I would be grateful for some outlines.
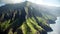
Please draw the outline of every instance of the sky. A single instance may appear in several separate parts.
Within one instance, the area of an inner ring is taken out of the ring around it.
[[[60,7],[60,0],[38,0],[40,1],[37,0],[32,1],[38,4],[46,5],[51,6],[55,6],[58,7],[56,6]],[[29,0],[31,1],[33,0]]]
[[[60,0],[44,0],[44,3],[52,5],[60,6]]]
[[[43,0],[48,3],[59,4],[60,6],[60,0]]]
[[[56,6],[60,7],[60,0],[27,0],[30,1],[34,3],[45,5],[52,6]],[[8,3],[18,3],[26,0],[0,0],[0,6],[5,4]]]

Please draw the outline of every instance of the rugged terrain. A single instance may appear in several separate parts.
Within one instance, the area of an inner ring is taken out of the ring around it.
[[[49,11],[48,10],[50,9],[47,9],[48,8],[41,5],[35,4],[27,1],[26,2],[18,3],[18,4],[6,4],[5,6],[0,7],[0,33],[2,33],[2,34],[47,34],[47,32],[50,32],[53,31],[49,25],[51,24],[54,24],[56,19],[56,16],[50,13],[48,13]],[[45,9],[46,8],[46,9]],[[47,9],[47,10],[46,9]],[[48,12],[47,11],[48,11]]]

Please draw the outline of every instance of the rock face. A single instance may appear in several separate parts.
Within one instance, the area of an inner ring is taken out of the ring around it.
[[[0,27],[1,25],[0,29],[0,33],[5,34],[5,33],[8,34],[47,34],[47,32],[53,31],[49,25],[50,24],[54,24],[56,19],[57,18],[53,15],[49,13],[44,11],[45,10],[41,9],[45,7],[42,7],[36,4],[35,4],[27,1],[22,3],[16,4],[7,4],[4,6],[0,7]]]

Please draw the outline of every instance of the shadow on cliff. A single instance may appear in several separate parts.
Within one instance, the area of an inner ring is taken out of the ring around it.
[[[18,29],[23,24],[24,21],[27,20],[25,19],[26,13],[24,8],[19,9],[21,10],[21,15],[19,14],[19,11],[17,10],[17,13],[15,14],[14,20],[12,20],[12,19],[14,15],[13,15],[14,13],[9,15],[9,16],[6,13],[4,17],[3,20],[1,20],[1,22],[6,21],[6,20],[10,19],[11,21],[10,23],[11,25],[7,28],[7,30],[4,31],[0,30],[0,32],[1,34],[8,34],[9,30],[11,28],[13,29],[13,34],[16,31],[16,29]],[[22,31],[19,32],[22,33]],[[11,23],[12,23],[12,24]]]

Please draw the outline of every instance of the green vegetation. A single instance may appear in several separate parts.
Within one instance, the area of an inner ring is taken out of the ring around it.
[[[43,31],[44,31],[46,30],[41,27],[41,26],[40,27],[36,21],[37,20],[33,18],[35,17],[32,17],[27,19],[25,20],[27,21],[23,22],[22,26],[18,27],[18,29],[21,29],[23,33],[24,34],[35,34],[39,33]],[[1,24],[1,30],[5,31],[9,26],[10,24],[9,25],[10,21],[11,20],[8,20],[2,23]],[[48,26],[49,28],[49,25],[45,22],[47,21],[42,18],[38,17],[36,17],[41,25],[46,26]],[[13,34],[12,30],[14,29],[10,29],[8,33],[9,34]],[[17,32],[13,33],[16,34],[17,34]]]
[[[6,21],[1,23],[0,21],[1,30],[4,31],[10,26],[9,22],[10,24],[10,20],[8,20]]]

